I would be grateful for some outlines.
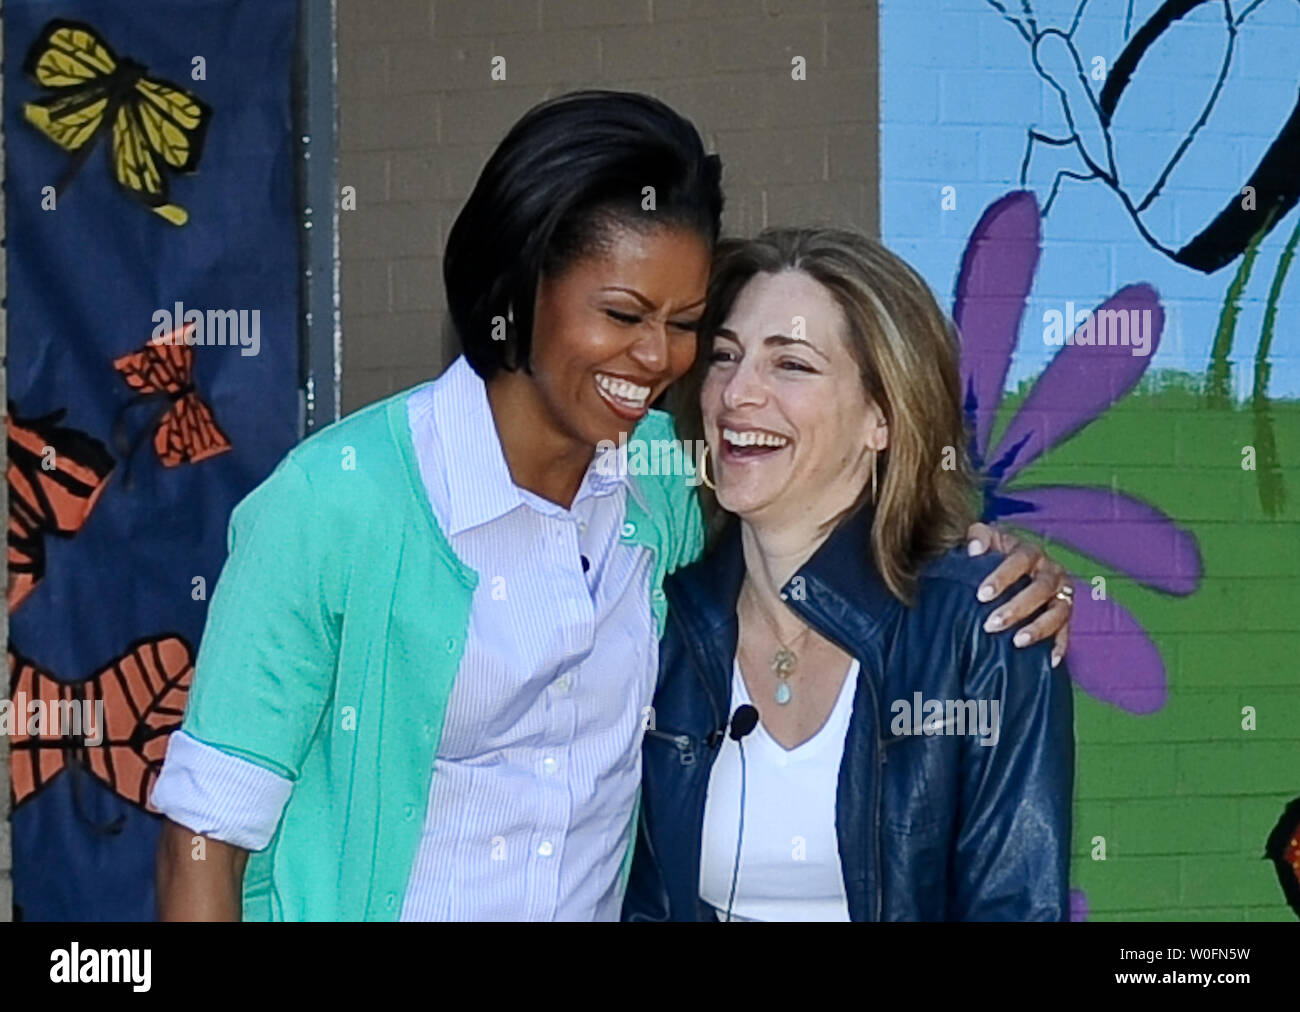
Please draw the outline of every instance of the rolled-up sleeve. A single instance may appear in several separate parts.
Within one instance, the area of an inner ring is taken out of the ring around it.
[[[306,756],[332,698],[338,646],[337,614],[329,605],[328,577],[335,569],[326,560],[332,540],[325,498],[317,494],[305,470],[289,457],[233,510],[229,528],[229,554],[212,596],[182,725],[172,733],[151,801],[170,820],[203,835],[253,851],[266,849],[276,834]]]
[[[226,753],[177,730],[170,736],[163,768],[152,794],[152,804],[167,818],[200,834],[252,851],[264,849],[273,837],[292,790],[292,781],[251,762]]]

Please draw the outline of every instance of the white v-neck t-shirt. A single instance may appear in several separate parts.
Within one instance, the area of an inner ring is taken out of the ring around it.
[[[835,805],[839,770],[859,671],[859,662],[854,658],[829,719],[811,739],[788,751],[768,734],[761,722],[745,738],[745,821],[732,920],[787,921],[849,921],[835,826]],[[740,745],[727,736],[713,765],[705,804],[699,886],[701,898],[717,910],[719,919],[725,919],[735,860],[741,793]],[[737,659],[733,666],[733,698],[736,706],[751,703]]]

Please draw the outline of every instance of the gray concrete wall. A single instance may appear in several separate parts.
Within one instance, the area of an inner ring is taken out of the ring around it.
[[[878,234],[878,158],[877,17],[875,0],[339,0],[339,184],[356,188],[356,209],[340,213],[343,409],[347,411],[436,374],[456,353],[445,334],[440,258],[446,235],[486,158],[514,121],[536,101],[577,88],[600,87],[643,91],[663,99],[697,123],[709,149],[722,155],[727,204],[723,229],[730,234],[749,234],[769,224],[835,223]],[[491,80],[492,57],[506,59],[506,80]],[[806,80],[791,79],[795,55],[806,60]]]

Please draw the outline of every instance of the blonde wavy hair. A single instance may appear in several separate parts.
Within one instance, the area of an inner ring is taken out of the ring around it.
[[[758,274],[800,270],[824,286],[840,307],[847,322],[846,339],[861,376],[864,391],[882,410],[888,425],[890,447],[878,458],[879,490],[871,536],[875,566],[890,591],[905,604],[913,603],[919,563],[963,542],[968,525],[976,518],[977,487],[968,452],[968,435],[961,408],[958,341],[955,328],[940,308],[926,282],[905,262],[876,241],[848,230],[829,228],[771,228],[750,240],[723,240],[716,248],[696,363],[673,402],[684,437],[703,438],[699,392],[708,366],[712,341],[742,289]],[[711,532],[716,536],[728,517],[701,485]],[[849,514],[870,498],[869,482]]]

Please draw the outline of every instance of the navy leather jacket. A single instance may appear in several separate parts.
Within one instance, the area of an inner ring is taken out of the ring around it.
[[[1067,920],[1074,750],[1072,692],[1064,664],[1051,668],[1049,642],[1014,649],[1010,633],[987,634],[981,627],[996,603],[978,603],[974,590],[1000,560],[992,554],[972,559],[959,547],[923,566],[913,607],[898,603],[869,562],[870,508],[847,518],[782,590],[785,601],[811,626],[861,662],[837,785],[836,832],[849,913],[852,920]],[[643,746],[642,814],[623,912],[625,920],[714,920],[713,912],[698,896],[702,820],[710,771],[735,704],[730,693],[738,627],[735,610],[745,571],[737,523],[712,554],[666,580],[669,609],[653,715]],[[1001,727],[995,744],[981,744],[978,734],[894,734],[905,724],[896,701],[916,702],[915,692],[930,701],[999,700]]]

